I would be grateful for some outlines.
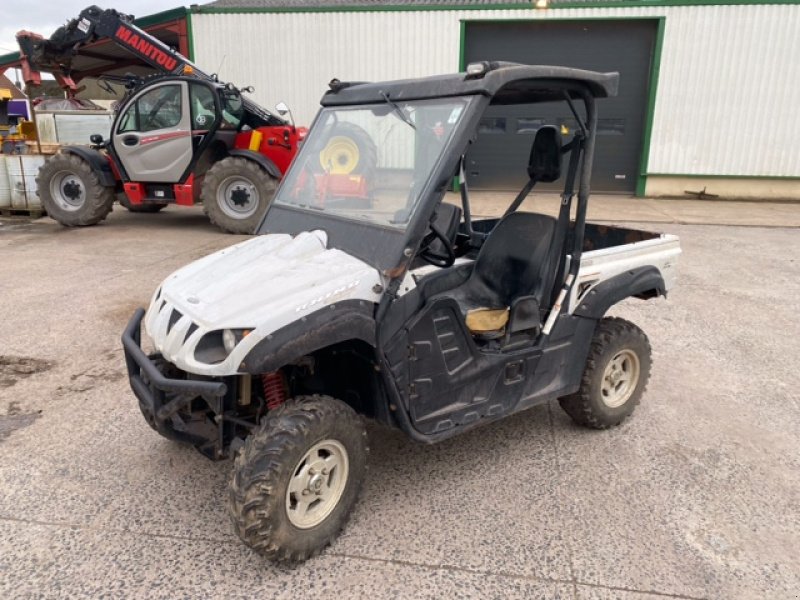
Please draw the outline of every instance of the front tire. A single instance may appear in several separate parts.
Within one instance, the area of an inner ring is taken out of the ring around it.
[[[559,399],[560,404],[564,411],[578,424],[595,429],[606,429],[620,424],[635,410],[646,388],[652,363],[650,345],[646,334],[631,322],[618,318],[604,318],[599,322],[592,340],[589,354],[579,390],[573,395]]]
[[[60,153],[48,158],[40,169],[36,178],[38,193],[44,207],[49,216],[61,224],[70,227],[94,225],[105,219],[112,209],[115,198],[114,188],[101,185],[98,176],[87,162],[74,154]]]
[[[253,234],[263,218],[271,202],[277,187],[277,180],[271,176],[255,162],[241,157],[228,157],[214,164],[206,174],[201,194],[204,210],[211,222],[225,232],[237,234]]]
[[[248,438],[235,460],[233,476],[229,488],[229,511],[236,534],[252,549],[270,560],[297,562],[311,558],[332,542],[344,526],[357,499],[366,469],[367,444],[365,428],[360,418],[348,405],[331,397],[315,395],[295,398],[269,414]]]

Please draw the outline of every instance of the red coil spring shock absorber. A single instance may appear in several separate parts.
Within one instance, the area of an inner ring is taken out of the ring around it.
[[[268,410],[274,410],[283,404],[286,400],[286,391],[284,377],[281,371],[276,371],[262,374],[262,380],[264,395]]]

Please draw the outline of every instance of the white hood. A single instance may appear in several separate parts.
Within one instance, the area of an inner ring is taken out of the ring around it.
[[[303,316],[341,300],[359,299],[377,302],[380,296],[372,290],[381,280],[378,270],[340,250],[327,248],[327,236],[323,231],[302,232],[294,237],[284,234],[263,235],[214,253],[185,266],[166,278],[152,301],[145,320],[146,329],[158,351],[180,368],[196,374],[217,375],[233,375],[250,349],[267,336]],[[207,332],[221,329],[248,329],[252,332],[240,342],[224,362],[211,365],[197,361],[194,356],[196,344]],[[173,311],[177,309],[172,326],[167,330]],[[191,326],[197,329],[188,334]]]

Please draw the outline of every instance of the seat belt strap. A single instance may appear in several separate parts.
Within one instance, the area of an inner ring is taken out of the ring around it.
[[[516,211],[528,195],[536,183],[536,179],[532,178],[528,182],[502,216],[504,217]]]
[[[550,253],[556,253],[560,256],[555,273],[553,275],[553,282],[550,289],[550,298],[551,312],[556,309],[557,299],[563,283],[555,278],[562,274],[565,260],[565,251],[572,201],[574,197],[574,191],[575,179],[584,147],[584,136],[577,132],[570,145],[572,149],[570,153],[570,157],[564,191],[561,198],[561,203],[555,233],[551,244]]]

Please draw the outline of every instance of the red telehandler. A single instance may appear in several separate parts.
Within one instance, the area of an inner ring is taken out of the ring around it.
[[[169,204],[192,205],[201,199],[210,221],[230,233],[252,233],[265,213],[279,181],[292,160],[306,132],[242,96],[242,92],[252,92],[252,88],[238,88],[202,71],[185,57],[134,24],[132,16],[91,6],[47,39],[27,31],[17,33],[25,82],[38,85],[41,71],[53,73],[63,87],[75,89],[70,67],[73,58],[82,52],[91,53],[85,46],[107,38],[156,70],[154,75],[116,77],[126,85],[127,92],[118,104],[109,139],[97,134],[91,137],[92,146],[65,146],[42,166],[37,179],[39,194],[49,215],[65,226],[86,226],[101,222],[109,213],[118,194],[123,205],[136,212],[156,212]],[[278,110],[284,115],[289,110],[279,104]]]

